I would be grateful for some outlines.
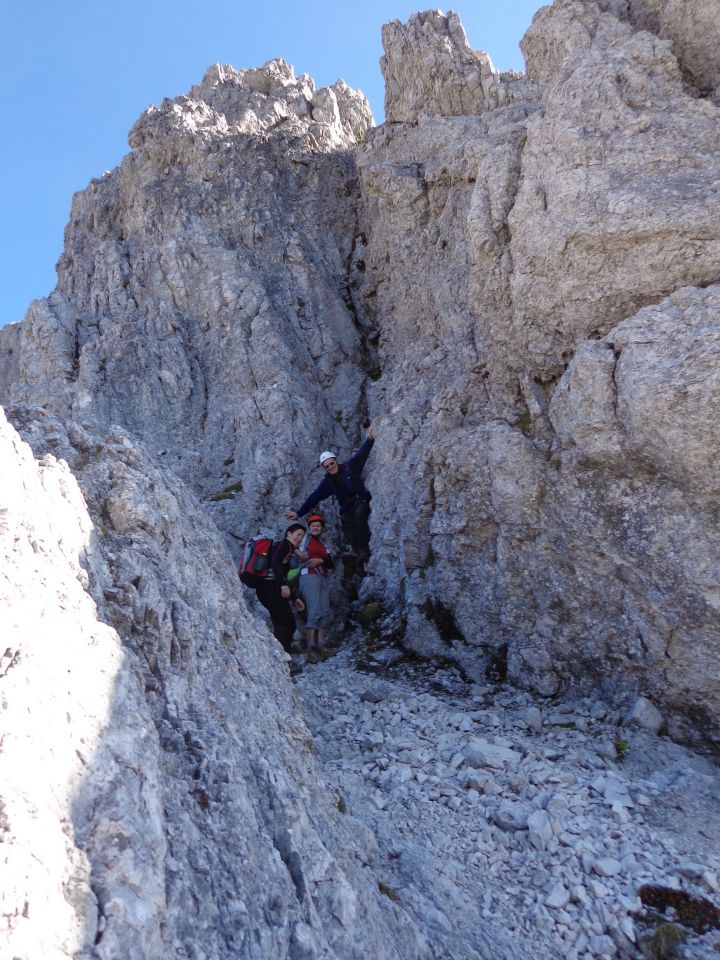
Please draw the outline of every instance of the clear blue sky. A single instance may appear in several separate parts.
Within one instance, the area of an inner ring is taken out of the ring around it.
[[[93,0],[0,0],[0,95],[3,107],[0,122],[5,132],[0,153],[0,180],[4,186],[0,217],[0,325],[22,319],[30,300],[47,295],[56,284],[55,263],[60,255],[72,194],[84,188],[90,179],[117,165],[128,150],[126,136],[135,119],[150,105],[186,93],[213,62],[228,63],[237,68],[257,66],[274,57],[284,57],[300,73],[309,73],[320,87],[341,78],[366,93],[378,123],[383,119],[383,84],[378,62],[382,52],[380,26],[391,19],[406,20],[413,11],[431,8],[433,4],[400,0],[364,0],[353,4],[323,0],[266,0],[261,4],[241,0],[126,0],[114,4]],[[472,47],[487,51],[498,69],[524,69],[518,43],[542,0],[465,0],[457,6]]]

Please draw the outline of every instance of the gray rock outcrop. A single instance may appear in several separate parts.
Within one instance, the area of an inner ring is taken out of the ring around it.
[[[648,30],[669,40],[688,81],[703,95],[714,95],[716,102],[720,94],[717,90],[720,85],[720,26],[717,15],[717,8],[712,0],[628,0],[629,14],[633,23],[642,29]]]
[[[686,284],[704,285],[718,281],[718,149],[720,134],[715,105],[687,96],[679,68],[667,44],[598,10],[596,28],[591,44],[573,51],[557,66],[542,96],[542,113],[529,121],[518,190],[509,220],[513,269],[511,277],[512,331],[494,334],[508,338],[513,350],[527,351],[519,364],[527,374],[544,382],[559,375],[580,341],[603,334],[618,321]],[[560,32],[569,34],[565,24],[576,9],[585,14],[593,4],[559,4]],[[557,7],[552,7],[544,19],[553,22]]]
[[[104,958],[334,956],[424,957],[423,939],[403,911],[387,905],[373,874],[375,840],[362,824],[337,811],[337,798],[318,773],[280,648],[241,602],[221,539],[181,481],[159,468],[134,440],[116,427],[102,440],[35,407],[15,407],[10,415],[39,458],[0,414],[2,598],[10,617],[3,619],[2,706],[3,942],[10,957],[78,956]]]
[[[544,695],[608,681],[615,690],[640,687],[671,713],[670,731],[687,737],[700,711],[706,743],[717,739],[715,713],[718,624],[715,596],[715,550],[703,534],[685,546],[689,531],[713,529],[709,518],[717,503],[699,447],[713,451],[716,432],[706,404],[715,402],[713,285],[718,282],[718,107],[689,93],[668,42],[634,28],[611,4],[559,2],[539,13],[524,43],[532,74],[542,85],[542,98],[461,118],[420,118],[417,124],[386,125],[358,154],[368,234],[366,281],[381,327],[380,378],[372,402],[382,414],[374,477],[375,565],[389,609],[401,607],[416,649],[455,657],[475,675],[480,652],[505,657],[510,677]],[[639,359],[639,344],[622,360],[622,330],[641,329],[657,344]],[[564,410],[589,446],[602,445],[599,457],[582,456],[558,416]],[[408,464],[402,491],[393,478],[398,463]],[[612,442],[598,424],[606,417],[614,423]],[[565,403],[576,375],[585,385]],[[709,368],[699,357],[709,348]]]
[[[364,364],[371,363],[348,284],[357,233],[357,187],[351,150],[372,121],[366,99],[342,83],[316,91],[309,77],[295,78],[291,67],[277,59],[254,71],[214,67],[190,94],[147,110],[129,134],[133,150],[118,168],[75,197],[54,293],[32,305],[19,334],[14,326],[3,329],[4,359],[12,352],[9,395],[14,401],[48,402],[57,412],[101,432],[118,423],[166,459],[165,463],[208,496],[242,484],[244,506],[222,524],[247,537],[269,515],[268,500],[277,510],[299,492],[300,477],[288,476],[287,461],[325,435],[331,444],[347,443],[364,403]]]
[[[523,75],[512,71],[501,73],[495,69],[487,53],[470,49],[459,15],[451,11],[447,16],[436,10],[412,15],[406,25],[394,20],[383,27],[382,35],[385,52],[380,62],[386,86],[385,109],[387,122],[416,122],[419,116],[453,116],[474,114],[518,100],[528,100],[535,91],[534,82]]]
[[[553,4],[541,7],[534,16],[532,25],[521,42],[529,76],[546,83],[552,76],[552,63],[558,65],[574,49],[589,48],[605,12],[619,20],[628,22],[637,30],[646,31],[669,41],[687,84],[701,95],[717,98],[720,81],[720,55],[718,51],[718,22],[716,5],[710,0],[556,0]]]

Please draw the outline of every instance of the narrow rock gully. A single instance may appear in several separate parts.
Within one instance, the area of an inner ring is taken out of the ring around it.
[[[426,937],[433,957],[460,960],[491,957],[486,943],[493,942],[492,958],[566,958],[570,960],[646,957],[709,958],[720,948],[720,827],[720,775],[712,762],[669,740],[628,724],[601,700],[585,699],[574,703],[541,701],[506,685],[467,683],[452,666],[410,661],[392,646],[368,659],[362,628],[357,629],[330,659],[307,666],[294,680],[319,759],[340,811],[361,819],[377,837],[378,850],[368,852],[389,907],[409,912]]]

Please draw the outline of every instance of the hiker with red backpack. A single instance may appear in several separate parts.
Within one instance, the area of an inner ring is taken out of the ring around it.
[[[300,574],[300,591],[306,607],[306,658],[308,663],[315,663],[323,653],[326,629],[330,626],[330,610],[328,572],[335,564],[320,538],[324,527],[324,517],[318,513],[308,515],[308,532],[304,537],[297,555],[303,564]]]
[[[297,593],[297,579],[289,576],[291,572],[298,548],[307,529],[300,523],[293,523],[286,529],[283,540],[272,544],[267,555],[267,570],[252,582],[243,581],[255,587],[258,599],[270,614],[274,636],[280,642],[287,653],[291,653],[291,645],[296,626],[293,605],[299,611],[305,610],[305,604]]]
[[[327,475],[315,490],[311,493],[297,511],[287,510],[284,515],[289,519],[296,520],[306,514],[319,503],[332,495],[339,503],[341,521],[345,538],[359,560],[364,563],[369,557],[369,544],[370,538],[369,521],[371,496],[362,479],[362,472],[374,444],[374,431],[371,423],[367,431],[366,440],[351,458],[345,462],[340,462],[334,452],[325,450],[320,456],[320,464]]]

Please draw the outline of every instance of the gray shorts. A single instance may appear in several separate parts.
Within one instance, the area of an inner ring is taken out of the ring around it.
[[[313,574],[308,574],[300,577],[300,591],[306,606],[307,629],[327,629],[331,626],[328,577]]]

